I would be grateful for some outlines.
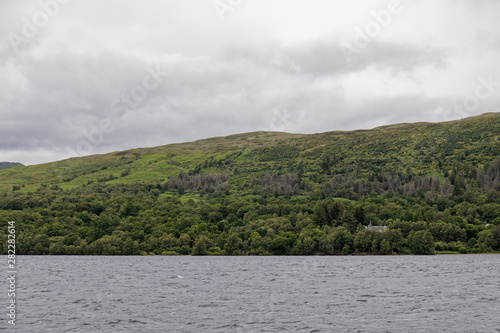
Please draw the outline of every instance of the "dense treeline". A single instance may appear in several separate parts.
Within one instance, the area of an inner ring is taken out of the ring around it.
[[[167,184],[108,185],[99,183],[66,192],[57,186],[43,187],[32,193],[13,192],[1,194],[1,220],[14,220],[17,224],[17,254],[225,254],[232,255],[255,254],[295,255],[368,253],[377,254],[404,253],[431,254],[440,251],[455,251],[475,253],[500,250],[500,205],[499,201],[476,204],[461,201],[456,197],[439,197],[436,192],[434,201],[418,196],[405,196],[389,192],[384,195],[371,194],[357,201],[309,196],[278,197],[273,193],[235,197],[222,192],[188,198],[172,191]],[[389,226],[386,232],[371,231],[365,228],[369,223]],[[3,253],[6,252],[6,229],[2,234]],[[279,179],[265,174],[262,179],[275,179]],[[283,180],[288,184],[289,178]]]

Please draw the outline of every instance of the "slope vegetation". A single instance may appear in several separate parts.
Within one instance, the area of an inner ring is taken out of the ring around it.
[[[18,166],[0,170],[0,217],[18,222],[20,253],[45,254],[311,254],[387,253],[488,252],[500,250],[500,114],[490,113],[452,122],[401,124],[384,126],[369,130],[339,131],[308,135],[273,132],[255,132],[158,147],[137,149],[72,159],[34,166]],[[365,228],[370,224],[388,227],[386,231],[378,232]]]

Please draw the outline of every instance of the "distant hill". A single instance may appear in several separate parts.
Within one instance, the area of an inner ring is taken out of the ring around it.
[[[19,165],[23,165],[21,163],[13,162],[0,162],[0,169],[3,169]]]
[[[450,122],[397,124],[367,130],[337,131],[309,135],[259,131],[150,148],[141,148],[71,159],[38,165],[12,167],[0,170],[0,220],[16,222],[16,254],[88,254],[97,255],[180,254],[247,255],[376,254],[491,253],[500,251],[500,113],[490,113]],[[7,234],[0,232],[0,246],[7,255]],[[388,228],[369,228],[370,224]]]
[[[159,182],[164,181],[183,172],[230,172],[234,180],[243,178],[241,174],[258,176],[263,172],[295,172],[300,168],[312,177],[325,177],[336,175],[350,175],[357,172],[358,176],[367,177],[370,172],[381,178],[384,172],[406,172],[408,168],[418,175],[446,175],[459,165],[466,164],[472,167],[488,165],[500,155],[500,113],[488,113],[479,116],[441,123],[408,123],[384,126],[369,130],[337,131],[308,135],[261,131],[148,148],[141,148],[90,156],[19,168],[0,170],[0,191],[11,190],[13,185],[25,185],[22,190],[29,191],[38,188],[40,184],[56,184],[64,188],[73,188],[94,182],[110,183]],[[313,184],[320,180],[314,178]]]

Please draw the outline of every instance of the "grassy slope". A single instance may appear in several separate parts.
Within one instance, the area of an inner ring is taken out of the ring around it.
[[[219,159],[236,152],[242,152],[235,159],[241,173],[249,174],[267,169],[272,171],[276,166],[276,159],[310,165],[309,170],[314,170],[324,156],[336,156],[342,161],[337,164],[348,171],[358,167],[377,165],[416,168],[420,174],[434,174],[442,176],[442,170],[437,166],[438,160],[462,160],[466,158],[457,154],[465,154],[468,163],[475,164],[488,163],[499,156],[494,152],[484,153],[486,147],[498,148],[500,144],[500,113],[489,113],[483,115],[450,122],[436,123],[414,123],[383,126],[371,130],[339,131],[307,135],[272,132],[254,132],[206,139],[193,142],[149,148],[142,148],[100,155],[95,155],[50,163],[30,166],[16,166],[11,168],[0,170],[0,191],[11,191],[13,185],[24,185],[23,191],[35,190],[41,184],[57,184],[64,188],[74,188],[112,175],[117,178],[108,183],[129,183],[137,181],[162,181],[182,171],[187,171],[211,157]],[[122,176],[122,172],[128,172],[127,176]]]
[[[163,180],[182,171],[189,170],[210,157],[220,158],[231,152],[242,151],[263,147],[274,142],[290,138],[300,137],[303,135],[274,132],[265,132],[261,131],[206,139],[185,143],[168,145],[151,148],[141,148],[99,155],[94,155],[32,166],[16,166],[8,169],[0,170],[0,191],[11,191],[13,185],[25,185],[21,190],[28,191],[35,190],[41,184],[57,184],[64,188],[73,188],[112,175],[119,178],[110,182],[131,183],[139,180],[146,181],[156,181]],[[121,177],[122,172],[129,170],[129,175]]]

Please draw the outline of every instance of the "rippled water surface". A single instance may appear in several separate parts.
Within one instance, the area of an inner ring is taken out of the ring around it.
[[[21,332],[284,332],[500,332],[500,255],[453,255],[449,256],[404,256],[296,257],[114,257],[18,256],[18,313],[16,331]],[[6,331],[10,327],[4,319],[0,331]],[[6,294],[2,291],[2,303],[6,302]]]

